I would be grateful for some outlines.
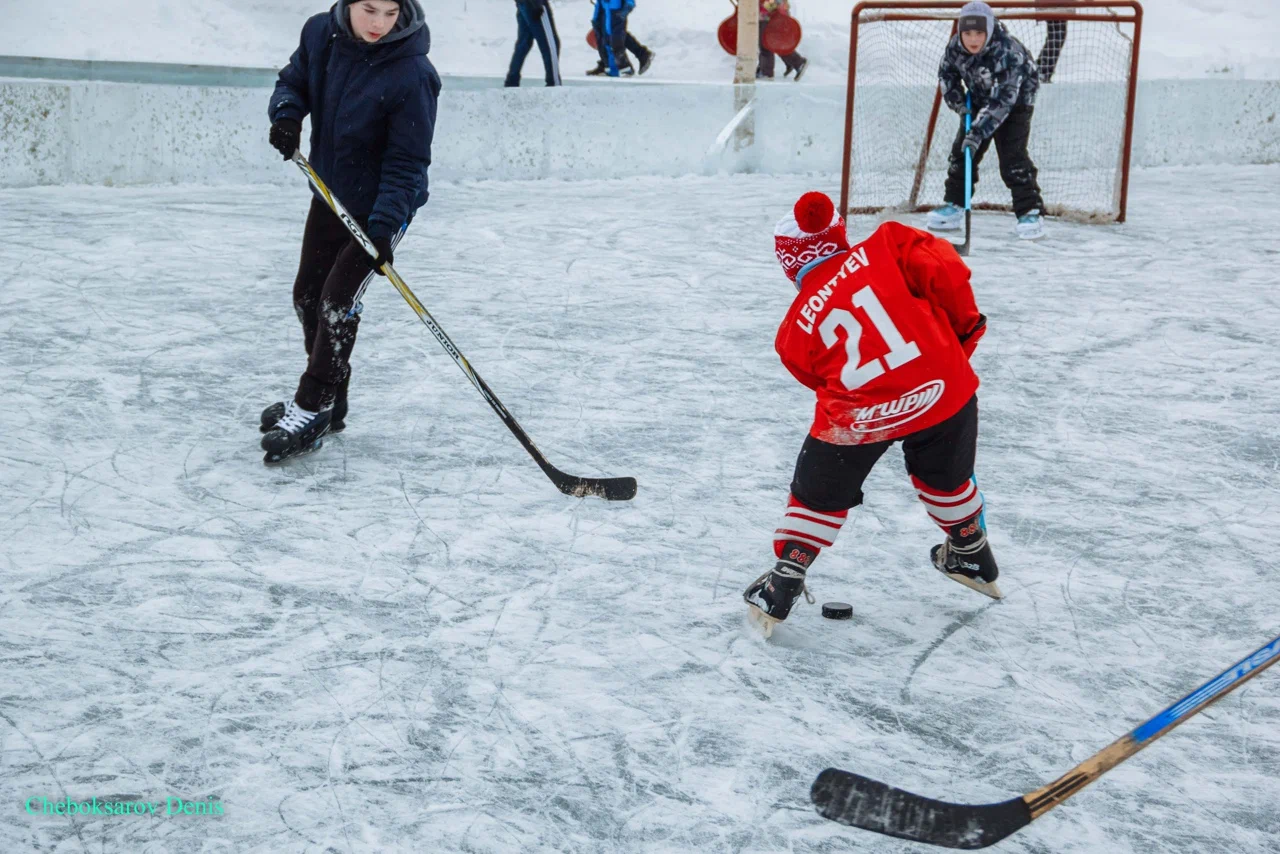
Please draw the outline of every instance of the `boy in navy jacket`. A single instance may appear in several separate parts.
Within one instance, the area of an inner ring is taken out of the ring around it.
[[[310,163],[380,252],[372,260],[320,197],[313,198],[304,231],[300,263],[293,290],[294,308],[303,328],[307,365],[292,399],[268,406],[262,415],[264,462],[273,463],[319,447],[322,435],[345,428],[351,355],[360,319],[360,299],[374,272],[393,259],[393,250],[428,195],[427,177],[441,81],[428,56],[430,36],[419,0],[338,0],[329,12],[315,15],[304,24],[298,49],[280,73],[269,107],[271,144],[288,160],[299,147],[302,118],[311,115]]]

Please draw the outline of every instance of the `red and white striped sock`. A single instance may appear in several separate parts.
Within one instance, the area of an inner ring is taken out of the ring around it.
[[[977,487],[976,482],[972,477],[957,489],[945,492],[933,489],[913,475],[911,479],[918,496],[932,520],[948,535],[952,534],[954,526],[978,517],[984,510],[983,498]]]
[[[793,496],[789,496],[788,505],[781,525],[774,533],[774,549],[776,557],[783,558],[783,551],[786,543],[793,542],[812,552],[814,557],[824,548],[829,547],[833,544],[848,515],[848,510],[832,512],[821,512],[810,509]]]

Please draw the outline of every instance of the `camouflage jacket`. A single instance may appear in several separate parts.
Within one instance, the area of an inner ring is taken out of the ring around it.
[[[959,34],[954,35],[948,44],[938,72],[943,99],[949,108],[960,114],[964,109],[966,88],[972,97],[973,120],[970,130],[982,139],[990,138],[1016,106],[1033,107],[1039,87],[1039,80],[1035,60],[1028,49],[1001,24],[997,23],[995,33],[977,55],[971,55],[964,47]]]

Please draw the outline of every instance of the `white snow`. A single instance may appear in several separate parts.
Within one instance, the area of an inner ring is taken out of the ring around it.
[[[800,192],[837,179],[756,176],[576,181],[441,183],[396,255],[402,275],[552,461],[572,473],[637,476],[640,495],[623,505],[559,496],[388,284],[373,282],[356,351],[349,428],[314,456],[266,470],[256,446],[258,410],[290,392],[303,362],[289,295],[307,196],[303,187],[1,190],[0,438],[0,850],[195,852],[917,852],[919,847],[842,828],[813,814],[807,787],[823,767],[842,766],[933,796],[974,802],[1010,798],[1051,780],[1276,634],[1280,393],[1275,242],[1258,233],[1280,167],[1139,170],[1127,226],[1053,224],[1042,244],[1012,239],[1009,216],[975,216],[974,282],[991,327],[974,360],[983,380],[979,471],[1007,601],[994,604],[942,578],[926,564],[933,530],[891,450],[867,482],[867,502],[810,576],[818,599],[854,602],[854,621],[833,624],[803,605],[768,644],[744,631],[741,589],[763,569],[812,402],[771,353],[773,333],[793,293],[772,259],[771,225]],[[1280,851],[1280,673],[1267,673],[1002,845],[1009,854]],[[22,812],[27,797],[221,801],[224,816],[41,818]]]
[[[5,8],[5,26],[0,29],[0,55],[8,55],[277,67],[284,64],[296,46],[302,21],[331,5],[321,0],[152,0],[64,0],[51,4],[15,2]],[[1140,76],[1149,78],[1213,76],[1280,79],[1280,4],[1270,0],[1147,0]],[[717,24],[734,10],[730,3],[712,0],[640,0],[630,22],[634,35],[660,53],[649,79],[730,82],[734,61],[717,46]],[[432,58],[446,74],[500,76],[505,73],[515,37],[514,4],[509,0],[423,0],[433,35]],[[813,60],[805,81],[840,84],[846,79],[850,14],[854,0],[793,0],[792,8],[806,31],[801,51]],[[591,18],[591,0],[560,0],[554,4],[565,51],[562,66],[566,77],[578,77],[597,60],[585,41]],[[540,63],[535,52],[526,65],[527,78],[540,79]]]

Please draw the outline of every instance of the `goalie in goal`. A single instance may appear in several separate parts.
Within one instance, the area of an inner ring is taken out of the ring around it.
[[[978,166],[993,141],[998,154],[1001,178],[1012,193],[1012,204],[1017,220],[1015,231],[1020,238],[1033,239],[1044,236],[1041,215],[1045,207],[1037,181],[1037,169],[1027,150],[1036,97],[1040,84],[1036,61],[1030,51],[997,20],[991,7],[985,2],[968,2],[960,11],[956,34],[949,40],[939,70],[939,82],[945,104],[961,116],[960,126],[952,146],[945,185],[944,205],[929,213],[928,227],[939,232],[962,228],[965,197],[965,151],[971,152],[973,165],[972,184],[978,183]],[[971,117],[970,128],[966,133],[963,117],[967,111]]]

